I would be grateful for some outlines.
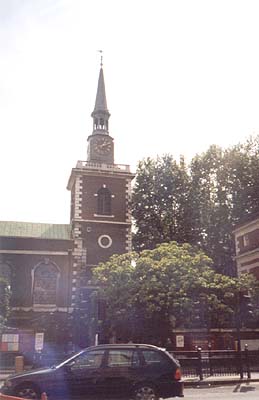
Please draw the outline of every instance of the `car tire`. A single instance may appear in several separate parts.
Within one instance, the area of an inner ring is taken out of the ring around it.
[[[134,392],[134,400],[159,400],[159,397],[157,391],[153,385],[146,383],[148,384],[143,383],[136,388]]]
[[[19,386],[15,389],[15,396],[28,399],[37,400],[35,399],[40,399],[41,395],[40,390],[36,385],[29,383],[27,384],[23,384]]]

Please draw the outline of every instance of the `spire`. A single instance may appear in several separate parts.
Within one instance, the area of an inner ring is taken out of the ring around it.
[[[97,92],[95,104],[94,111],[95,112],[102,110],[104,111],[108,111],[107,106],[106,96],[105,89],[104,79],[103,68],[101,67],[99,75]]]
[[[96,133],[109,134],[108,129],[108,122],[110,115],[109,110],[108,112],[106,97],[105,89],[104,76],[103,72],[102,55],[101,58],[101,66],[99,74],[97,93],[96,98],[94,110],[91,115],[93,119],[93,134]]]

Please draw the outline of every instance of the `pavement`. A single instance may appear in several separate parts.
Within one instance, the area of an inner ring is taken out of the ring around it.
[[[183,377],[184,385],[186,387],[204,387],[220,385],[230,385],[243,383],[254,382],[259,382],[259,372],[252,372],[251,374],[251,378],[248,379],[246,373],[244,373],[244,377],[242,380],[239,375],[228,375],[214,376],[204,377],[204,379],[199,381],[198,377],[189,378],[187,377]]]
[[[220,385],[230,385],[244,383],[255,382],[259,382],[259,372],[251,372],[251,377],[252,378],[248,379],[246,373],[244,373],[244,378],[241,380],[239,375],[212,376],[206,377],[205,376],[203,380],[199,380],[198,377],[188,378],[190,377],[183,377],[184,385],[186,387],[206,387]],[[2,371],[0,369],[0,387],[4,380],[10,375],[16,372],[13,370],[8,370]]]

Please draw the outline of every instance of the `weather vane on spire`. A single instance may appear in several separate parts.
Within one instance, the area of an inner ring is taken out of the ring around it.
[[[102,50],[98,50],[98,51],[101,55],[101,59],[100,64],[101,68],[103,65],[103,51]]]

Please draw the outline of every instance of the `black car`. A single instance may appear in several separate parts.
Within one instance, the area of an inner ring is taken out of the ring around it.
[[[62,400],[69,400],[73,398],[109,398],[114,397],[142,400],[156,400],[160,397],[164,398],[173,397],[183,397],[183,385],[179,363],[165,350],[152,345],[134,344],[109,344],[90,347],[81,351],[58,365],[50,367],[31,370],[8,377],[1,390],[4,394],[33,399],[39,398],[44,391],[52,400],[62,396]]]

